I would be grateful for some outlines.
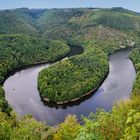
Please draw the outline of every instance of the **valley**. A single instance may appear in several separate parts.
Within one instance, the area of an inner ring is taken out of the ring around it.
[[[123,8],[84,8],[42,9],[34,9],[22,8],[2,10],[0,12],[0,102],[0,140],[18,140],[26,139],[41,140],[92,140],[90,139],[103,140],[132,139],[136,140],[140,138],[140,127],[139,123],[140,113],[140,52],[140,14]],[[92,92],[87,96],[83,97],[87,92]],[[70,102],[75,99],[79,99],[74,102]]]

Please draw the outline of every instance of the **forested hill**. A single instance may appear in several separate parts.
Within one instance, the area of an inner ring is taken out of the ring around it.
[[[0,34],[22,34],[51,39],[61,40],[75,44],[83,44],[83,40],[87,42],[92,39],[97,40],[107,39],[109,40],[115,36],[115,40],[120,40],[120,45],[126,45],[123,40],[135,40],[135,42],[139,42],[138,37],[139,39],[140,33],[140,14],[121,8],[102,9],[94,8],[80,8],[58,9],[38,9],[18,8],[20,9],[6,10],[0,10]]]
[[[100,25],[108,26],[116,29],[123,30],[136,30],[139,34],[140,20],[139,14],[122,8],[102,9],[96,9],[92,8],[86,9],[79,8],[75,9],[37,9],[19,8],[21,9],[8,10],[4,10],[0,11],[0,34],[15,33],[22,33],[32,35],[36,34],[41,33],[41,35],[50,35],[52,30],[56,30],[57,28],[57,32],[60,32],[60,36],[64,34],[68,36],[73,30],[83,30],[86,28],[94,27]],[[58,29],[58,25],[60,25],[59,30]]]

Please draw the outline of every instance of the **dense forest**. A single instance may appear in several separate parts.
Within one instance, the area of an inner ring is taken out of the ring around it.
[[[84,9],[80,8],[76,9],[34,9],[30,10],[26,8],[20,8],[22,9],[8,10],[4,10],[0,11],[0,80],[1,84],[0,89],[0,140],[21,140],[25,139],[36,140],[103,140],[129,140],[127,139],[138,140],[140,137],[140,89],[140,52],[139,48],[140,42],[140,18],[139,14],[122,8],[102,9],[93,9],[95,8]],[[67,54],[70,50],[67,44],[78,44],[84,48],[84,53],[61,61],[40,72],[38,82],[39,89],[42,96],[51,100],[58,101],[64,101],[73,99],[81,96],[92,89],[97,87],[107,73],[108,71],[108,55],[121,48],[127,47],[131,47],[135,48],[131,52],[130,56],[133,61],[137,71],[137,76],[131,96],[129,100],[115,104],[109,112],[99,109],[95,114],[93,113],[89,114],[89,117],[82,117],[82,121],[80,124],[75,115],[68,115],[64,121],[64,122],[54,126],[49,126],[36,120],[29,115],[17,120],[17,114],[9,107],[8,103],[5,99],[2,84],[7,73],[22,66],[55,60]]]
[[[63,42],[55,40],[53,41],[44,40],[35,38],[29,36],[12,34],[8,35],[9,34],[3,34],[5,35],[0,35],[0,63],[0,82],[2,83],[4,79],[4,78],[8,72],[14,69],[24,65],[34,64],[40,62],[46,62],[55,60],[58,58],[63,56],[69,52],[69,47]]]
[[[107,56],[104,52],[98,49],[92,48],[93,49],[89,49],[82,54],[82,55],[63,60],[42,71],[39,76],[39,82],[38,80],[39,86],[39,90],[43,98],[47,98],[52,101],[61,102],[71,100],[79,97],[88,92],[95,87],[99,87],[98,86],[101,80],[106,74],[108,69]],[[94,53],[98,55],[93,55]]]

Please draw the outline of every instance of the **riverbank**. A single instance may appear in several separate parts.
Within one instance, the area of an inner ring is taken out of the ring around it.
[[[57,102],[49,99],[50,98],[44,97],[43,99],[43,95],[42,97],[41,92],[40,94],[42,101],[46,103],[43,104],[47,104],[47,105],[52,107],[53,106],[54,106],[58,108],[64,106],[66,106],[72,104],[76,104],[74,103],[78,104],[76,103],[81,100],[82,102],[84,99],[88,99],[87,98],[92,96],[99,88],[103,83],[107,77],[109,73],[109,68],[108,66],[107,72],[104,76],[103,80],[101,80],[101,81],[96,88],[95,88],[79,97],[72,99],[73,100],[62,101],[58,102],[60,101]],[[113,51],[115,52],[110,53],[108,57],[115,53],[116,53],[120,51],[130,50],[133,48],[129,47],[124,47],[126,48],[121,48],[117,50]],[[39,88],[38,89],[39,91]]]
[[[88,92],[80,97],[76,98],[72,100],[62,102],[58,102],[52,101],[47,98],[43,98],[40,93],[41,98],[45,105],[46,104],[49,106],[58,108],[61,107],[62,109],[62,106],[69,106],[70,104],[74,104],[72,105],[77,104],[78,101],[79,103],[84,101],[85,100],[89,98],[93,95],[94,95],[94,94],[99,88],[103,83],[107,77],[109,72],[109,68],[108,67],[108,71],[104,77],[104,78],[99,84],[96,88]]]
[[[6,79],[11,76],[15,74],[15,73],[24,69],[26,69],[30,68],[34,66],[38,66],[44,64],[50,64],[55,63],[65,58],[66,57],[72,56],[73,55],[77,55],[77,52],[74,52],[73,47],[78,47],[79,51],[79,54],[83,53],[83,50],[85,50],[81,47],[77,45],[74,45],[68,44],[69,48],[70,46],[70,51],[60,57],[53,60],[38,62],[37,62],[30,64],[26,64],[18,67],[12,70],[11,70],[8,72],[7,73],[4,77],[4,79],[1,84],[2,85],[3,85]]]
[[[42,70],[39,74],[38,79],[38,88],[40,93],[43,98],[48,98],[49,100],[61,103],[67,101],[74,100],[84,95],[82,94],[90,91],[94,87],[98,87],[99,83],[103,80],[108,70],[108,64],[107,60],[108,60],[107,54],[102,51],[101,49],[93,48],[91,47],[82,54],[78,56],[73,57],[69,59],[66,59],[57,63],[56,63],[51,66],[47,68]]]

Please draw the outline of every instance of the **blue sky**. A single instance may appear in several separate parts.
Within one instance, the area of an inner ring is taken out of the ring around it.
[[[135,11],[140,12],[140,0],[0,0],[0,9],[9,9],[25,7],[30,8],[60,8],[83,7],[98,7],[102,8],[118,7],[122,7]]]

